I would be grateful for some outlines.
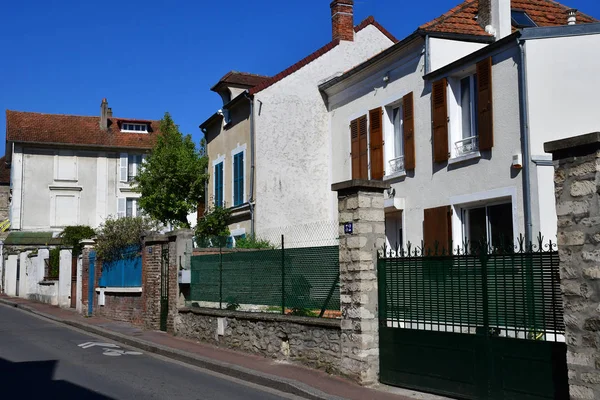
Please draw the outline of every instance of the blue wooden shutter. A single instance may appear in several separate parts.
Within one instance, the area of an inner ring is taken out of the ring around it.
[[[223,161],[215,166],[215,206],[219,207],[223,207]]]
[[[241,205],[244,201],[244,162],[243,157],[244,153],[240,152],[234,156],[234,206]]]

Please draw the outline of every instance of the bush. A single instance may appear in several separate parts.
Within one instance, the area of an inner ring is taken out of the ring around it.
[[[49,256],[48,265],[47,278],[58,278],[59,276],[60,257],[60,253],[61,247],[57,247],[49,250]]]
[[[73,256],[78,256],[81,252],[82,248],[79,242],[85,239],[90,239],[96,236],[96,233],[91,227],[82,225],[78,225],[76,226],[68,226],[61,232],[60,236],[62,240],[63,245],[72,247],[72,252]]]
[[[231,235],[228,227],[231,211],[228,209],[220,207],[215,207],[208,212],[205,216],[199,219],[196,228],[196,236],[199,242],[201,242],[217,237],[226,238]]]
[[[96,240],[96,249],[97,257],[105,261],[111,261],[124,257],[123,250],[129,248],[141,248],[142,244],[142,237],[145,232],[157,229],[156,223],[147,218],[141,217],[130,217],[116,218],[110,217],[99,227],[99,233]],[[128,252],[128,255],[135,255],[135,253]]]
[[[247,249],[273,249],[276,247],[267,240],[259,239],[252,235],[244,238],[236,239],[236,248]]]

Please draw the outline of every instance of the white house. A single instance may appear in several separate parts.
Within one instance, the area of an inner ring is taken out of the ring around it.
[[[540,231],[547,241],[556,239],[552,156],[544,153],[543,142],[600,130],[600,121],[595,114],[600,102],[593,94],[600,88],[598,52],[590,50],[600,47],[600,25],[592,18],[552,1],[468,0],[437,19],[420,27],[416,32],[387,50],[345,73],[320,85],[329,111],[332,182],[336,183],[352,179],[382,179],[390,184],[385,204],[387,241],[390,246],[420,245],[423,239],[426,246],[455,247],[464,241],[485,239],[493,245],[499,245],[501,241],[517,243],[520,234],[533,241]]]
[[[332,19],[332,41],[273,77],[259,77],[248,83],[246,90],[230,90],[223,97],[224,107],[200,126],[207,133],[207,148],[212,168],[208,196],[214,200],[226,199],[225,204],[236,197],[228,186],[235,185],[233,176],[247,176],[243,171],[227,172],[236,165],[232,157],[244,151],[242,168],[250,168],[250,184],[240,186],[248,189],[238,191],[244,198],[232,203],[238,207],[248,206],[250,217],[249,232],[245,231],[247,225],[237,223],[229,228],[237,235],[252,233],[264,237],[275,231],[283,233],[301,226],[335,223],[338,207],[331,201],[331,157],[334,150],[329,135],[330,129],[328,111],[318,87],[320,83],[353,67],[394,44],[397,40],[371,17],[354,27],[353,20],[353,0],[335,0],[330,3]],[[230,121],[233,104],[251,101],[250,111],[242,111],[249,116],[249,129],[239,129],[239,139],[219,140],[219,135],[233,134],[233,125]],[[308,229],[301,237],[313,235],[314,231]],[[229,147],[223,148],[224,142],[230,142]],[[337,227],[333,230],[337,236]]]
[[[136,216],[139,212],[137,199],[140,195],[134,191],[131,183],[146,153],[150,151],[159,133],[159,121],[112,117],[112,112],[105,98],[101,104],[100,116],[77,116],[14,111],[6,110],[6,161],[10,167],[11,200],[10,207],[11,229],[25,231],[60,231],[67,225],[86,225],[97,227],[109,216]]]

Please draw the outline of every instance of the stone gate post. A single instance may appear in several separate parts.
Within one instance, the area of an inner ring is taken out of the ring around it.
[[[340,268],[340,302],[342,315],[341,326],[341,361],[340,372],[354,379],[363,385],[367,385],[377,383],[379,370],[378,305],[377,278],[377,251],[382,248],[385,242],[384,204],[383,191],[390,186],[380,181],[352,180],[332,185],[332,190],[338,193],[338,209],[340,236],[339,256]]]
[[[576,137],[545,143],[545,151],[552,153],[555,164],[555,185],[556,207],[558,219],[558,246],[560,257],[561,284],[566,332],[568,374],[571,399],[600,399],[600,195],[600,133],[593,133]]]

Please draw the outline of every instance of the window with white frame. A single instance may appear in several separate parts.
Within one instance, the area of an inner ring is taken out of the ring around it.
[[[397,103],[386,107],[386,110],[389,121],[386,125],[388,129],[386,133],[386,143],[391,143],[392,145],[386,151],[387,162],[386,169],[386,174],[387,176],[404,173],[405,169],[404,158],[404,143],[403,120],[403,106],[401,101]]]
[[[128,217],[135,217],[142,216],[142,210],[140,206],[139,199],[137,198],[118,198],[118,212],[117,214],[119,218]]]
[[[141,166],[145,159],[145,155],[141,154],[135,154],[121,153],[120,158],[120,182],[133,182],[139,171]]]
[[[512,246],[514,242],[513,224],[512,203],[492,203],[487,205],[463,208],[462,211],[463,236],[468,242],[475,243],[484,241],[493,248]]]
[[[121,127],[121,131],[124,132],[147,133],[148,131],[148,125],[143,123],[123,123]]]
[[[470,75],[455,79],[450,83],[456,99],[454,118],[450,119],[454,121],[451,131],[453,146],[451,153],[453,157],[458,157],[478,152],[479,150],[478,125],[478,105],[477,74],[470,74]]]

